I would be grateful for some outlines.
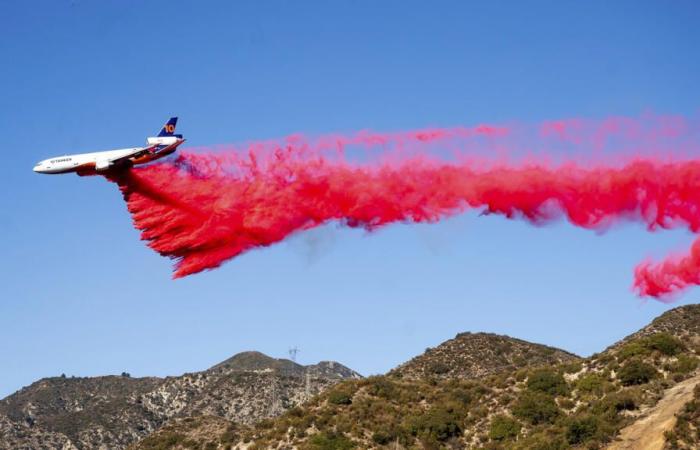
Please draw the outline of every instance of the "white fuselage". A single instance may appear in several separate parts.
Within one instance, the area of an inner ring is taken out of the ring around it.
[[[57,174],[80,171],[83,168],[87,170],[91,169],[100,170],[100,165],[105,165],[104,169],[108,168],[108,161],[124,157],[144,148],[128,148],[78,154],[61,156],[46,159],[41,161],[36,164],[33,170],[38,173],[53,174]]]
[[[89,175],[151,162],[173,153],[184,141],[181,137],[171,136],[164,137],[151,137],[147,139],[149,147],[136,147],[70,155],[58,156],[40,161],[33,168],[34,172],[45,174],[59,174],[75,172],[81,175]]]

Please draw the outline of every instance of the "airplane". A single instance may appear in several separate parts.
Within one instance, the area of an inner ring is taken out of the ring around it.
[[[60,174],[74,172],[81,176],[94,175],[119,170],[127,169],[135,165],[151,162],[173,153],[185,140],[181,134],[174,134],[178,117],[172,117],[166,123],[156,137],[147,137],[147,147],[137,147],[54,157],[40,161],[33,168],[34,172],[44,174]]]

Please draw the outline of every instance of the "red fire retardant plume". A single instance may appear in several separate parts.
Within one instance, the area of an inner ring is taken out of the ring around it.
[[[472,209],[541,224],[563,217],[576,226],[601,231],[623,220],[639,221],[651,230],[683,226],[696,233],[700,230],[700,162],[650,156],[626,158],[628,162],[588,164],[572,162],[546,163],[536,157],[508,163],[497,159],[485,164],[457,156],[448,157],[419,152],[424,147],[466,138],[492,139],[508,135],[507,129],[481,126],[475,129],[437,130],[387,135],[360,134],[350,137],[326,137],[311,143],[297,136],[282,143],[251,144],[246,152],[181,153],[176,159],[114,175],[111,179],[120,185],[136,227],[152,249],[175,260],[175,278],[214,268],[246,251],[281,241],[291,234],[333,221],[370,230],[395,222],[414,223],[435,222]],[[700,284],[700,242],[696,241],[687,256],[673,257],[658,264],[643,262],[635,270],[634,289],[640,294],[668,300],[673,293],[691,285]],[[400,148],[388,158],[369,150],[352,159],[346,150],[353,145],[369,147],[392,145]],[[572,128],[572,123],[556,122],[543,127],[544,133],[555,133],[560,141],[569,142],[564,130]],[[582,132],[575,123],[573,129]]]

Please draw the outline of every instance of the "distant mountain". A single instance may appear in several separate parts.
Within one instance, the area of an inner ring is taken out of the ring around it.
[[[240,371],[259,372],[266,372],[273,371],[290,375],[302,376],[309,375],[321,378],[335,378],[339,379],[358,378],[359,376],[356,372],[340,364],[333,361],[322,361],[314,365],[310,365],[304,366],[287,359],[276,359],[255,351],[249,351],[247,352],[242,352],[212,367],[208,371],[214,373],[219,371],[236,372]]]
[[[459,333],[455,338],[447,341],[434,348],[428,349],[421,355],[416,357],[394,369],[388,374],[399,377],[417,379],[429,377],[448,379],[467,379],[478,378],[497,373],[526,367],[579,361],[580,357],[563,350],[506,336],[487,333],[467,333]]]
[[[301,373],[305,370],[304,366],[298,364],[288,359],[276,359],[256,351],[249,351],[239,353],[209,369],[210,373],[221,370],[234,371],[274,371],[292,373]]]
[[[120,449],[156,430],[176,418],[197,415],[208,415],[247,424],[278,415],[290,408],[300,404],[342,379],[360,378],[359,374],[338,363],[324,362],[315,365],[303,366],[289,360],[272,358],[258,352],[246,352],[237,355],[205,371],[164,378],[131,378],[127,376],[113,376],[86,378],[53,377],[40,380],[0,401],[0,449],[36,448],[79,449]]]
[[[199,415],[161,429],[133,446],[132,450],[151,450],[197,448],[218,449],[289,449],[312,450],[335,449],[512,449],[516,450],[584,448],[662,448],[700,448],[700,415],[697,411],[700,394],[700,305],[690,305],[668,311],[644,328],[596,355],[583,359],[564,351],[503,336],[481,333],[464,333],[396,368],[386,375],[340,382],[317,396],[275,418],[249,426]],[[674,425],[674,413],[679,419]]]

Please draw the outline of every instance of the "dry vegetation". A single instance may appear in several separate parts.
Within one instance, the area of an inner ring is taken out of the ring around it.
[[[685,405],[682,410],[677,416],[677,420],[674,429],[666,433],[666,450],[687,449],[695,449],[700,448],[700,383],[694,387],[694,398]]]
[[[556,350],[540,346],[525,352],[521,341],[494,335],[461,335],[384,376],[341,382],[302,406],[293,408],[276,419],[264,420],[251,427],[244,427],[220,436],[208,436],[208,443],[193,441],[188,448],[247,449],[307,449],[312,450],[355,449],[414,449],[473,448],[489,450],[504,449],[532,449],[601,448],[614,439],[619,430],[639,418],[662,397],[664,391],[697,372],[700,349],[700,306],[692,305],[668,312],[644,329],[597,355],[584,359]],[[697,443],[697,400],[688,404],[668,438],[669,448],[693,448]],[[510,367],[521,356],[534,353],[533,359],[542,365],[534,365],[528,360]],[[465,341],[474,342],[474,336],[479,341],[464,355]],[[488,374],[477,378],[468,376],[476,370]],[[488,367],[476,368],[474,361],[482,361]],[[494,362],[507,362],[499,372]],[[490,350],[486,356],[477,352],[484,347]],[[494,358],[494,349],[506,355]]]
[[[488,333],[460,333],[456,337],[441,344],[437,348],[428,348],[425,352],[393,370],[388,374],[404,378],[421,379],[428,377],[444,379],[474,379],[497,373],[533,366],[539,366],[577,361],[580,357],[559,349],[505,336]]]
[[[122,449],[177,419],[185,417],[213,416],[243,424],[251,424],[263,418],[275,416],[303,402],[344,378],[360,377],[355,372],[338,363],[326,362],[304,367],[289,360],[274,359],[257,352],[243,352],[205,371],[164,378],[132,378],[125,373],[121,376],[78,378],[65,376],[42,379],[0,401],[0,449],[34,448],[88,449],[99,448]],[[175,422],[180,426],[188,422]]]

